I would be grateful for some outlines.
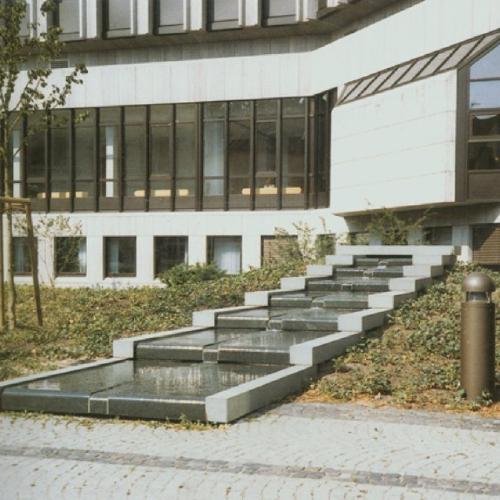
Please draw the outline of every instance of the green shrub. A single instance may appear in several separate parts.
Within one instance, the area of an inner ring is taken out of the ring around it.
[[[173,267],[159,276],[160,281],[168,286],[177,286],[189,283],[198,283],[220,279],[226,275],[225,271],[221,270],[214,264],[200,264],[198,263],[194,265],[181,264]]]
[[[379,212],[374,214],[366,226],[365,231],[380,238],[382,245],[407,245],[409,235],[413,230],[421,229],[422,225],[428,216],[427,212],[423,214],[420,218],[414,219],[398,215],[394,210],[385,208]]]

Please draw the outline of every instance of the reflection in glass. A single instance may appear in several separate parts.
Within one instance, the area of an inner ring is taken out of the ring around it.
[[[128,276],[135,276],[136,272],[136,237],[105,237],[106,271],[106,277],[123,275]]]
[[[188,237],[169,236],[167,237],[155,237],[154,241],[155,249],[155,274],[158,275],[177,265],[187,263],[188,251]]]
[[[483,170],[500,169],[500,142],[481,142],[477,143],[469,143],[469,169],[474,170]]]
[[[74,275],[85,275],[87,262],[86,241],[86,237],[57,237],[55,240],[55,248],[56,276],[67,274]]]
[[[13,237],[14,253],[14,274],[22,275],[31,273],[31,264],[29,246],[27,237]]]
[[[496,78],[500,78],[500,44],[499,44],[482,58],[475,63],[471,67],[470,73],[471,79]]]
[[[493,114],[491,115],[479,115],[473,116],[472,121],[472,136],[500,136],[500,114]]]
[[[495,108],[500,107],[500,80],[498,81],[488,81],[472,82],[470,86],[470,107],[473,109]]]

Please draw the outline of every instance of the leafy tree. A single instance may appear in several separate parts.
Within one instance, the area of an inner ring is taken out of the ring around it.
[[[13,161],[34,134],[47,127],[51,119],[51,110],[65,105],[74,85],[83,83],[81,77],[86,71],[85,65],[77,65],[68,72],[61,84],[53,83],[51,64],[51,60],[60,56],[65,45],[59,38],[62,29],[56,27],[48,27],[46,31],[42,31],[37,23],[26,23],[26,0],[0,0],[0,173],[3,178],[3,194],[7,197],[12,197],[12,181]],[[16,293],[14,284],[13,241],[13,217],[11,211],[6,210],[7,228],[4,246],[7,250],[8,260],[7,270],[8,292],[8,328],[13,329],[16,325]],[[36,117],[40,119],[27,121],[28,126],[17,150],[13,151],[13,132],[27,117]],[[41,8],[42,14],[49,17],[56,4],[55,0],[47,0],[42,3]],[[28,36],[24,36],[22,31],[27,28]]]

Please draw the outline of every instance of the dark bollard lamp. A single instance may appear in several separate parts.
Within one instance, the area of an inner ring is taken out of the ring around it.
[[[492,279],[483,273],[472,273],[464,279],[463,288],[465,295],[462,305],[461,360],[461,385],[468,400],[477,400],[487,394],[494,395],[495,387],[495,305],[492,300],[492,294],[496,288]]]

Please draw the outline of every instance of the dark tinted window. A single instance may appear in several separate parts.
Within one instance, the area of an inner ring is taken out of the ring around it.
[[[154,241],[155,263],[155,274],[158,275],[177,265],[187,263],[188,247],[188,237],[182,237],[170,236],[168,237],[155,237]]]
[[[156,0],[155,5],[155,25],[157,33],[171,33],[182,32],[184,29],[184,0]]]
[[[127,0],[104,0],[104,30],[107,37],[117,37],[130,35],[131,23],[131,3]]]
[[[86,238],[84,237],[57,237],[55,240],[55,256],[56,276],[68,274],[73,275],[85,275],[87,263]]]
[[[105,272],[106,277],[119,276],[136,276],[136,237],[107,237],[105,240],[105,263],[106,267]]]

